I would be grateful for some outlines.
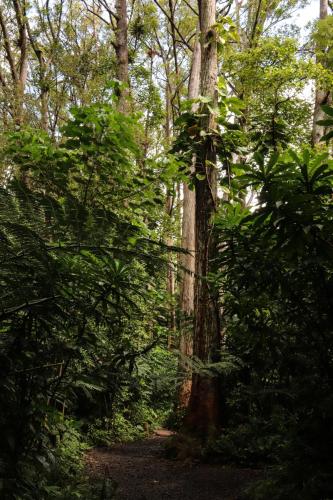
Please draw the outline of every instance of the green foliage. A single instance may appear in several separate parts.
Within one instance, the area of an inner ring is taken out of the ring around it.
[[[126,419],[122,413],[117,413],[110,419],[105,418],[103,419],[97,419],[89,426],[87,435],[89,440],[93,445],[102,446],[110,446],[115,443],[132,441],[146,436],[143,426],[135,426],[133,423]]]
[[[91,490],[88,480],[85,476],[84,471],[84,463],[83,454],[88,449],[88,445],[83,441],[76,422],[72,420],[63,420],[57,427],[58,434],[54,437],[57,442],[54,452],[54,461],[51,463],[49,471],[45,479],[45,485],[41,492],[39,493],[40,497],[65,499],[84,498],[89,490],[91,498],[96,498]]]
[[[333,62],[333,51],[332,44],[333,40],[332,36],[333,22],[333,15],[328,15],[325,19],[321,19],[317,21],[314,31],[312,35],[315,44],[316,50],[316,56],[318,61],[325,67],[332,68]]]
[[[184,102],[184,111],[177,120],[176,124],[179,129],[179,133],[173,147],[173,152],[176,156],[181,178],[188,183],[190,189],[194,188],[196,181],[202,180],[199,173],[194,176],[191,172],[192,160],[194,154],[198,155],[202,149],[203,144],[207,141],[213,141],[216,148],[217,154],[223,165],[222,175],[229,178],[231,173],[231,164],[233,155],[242,153],[246,144],[245,135],[238,123],[233,123],[231,117],[234,116],[241,117],[244,104],[241,100],[234,97],[227,97],[225,89],[225,82],[220,79],[218,87],[218,102],[217,107],[213,107],[211,98],[200,96],[196,99]],[[203,116],[207,115],[211,113],[215,116],[217,124],[215,129],[208,132],[202,129],[200,122]],[[193,104],[199,105],[198,110],[194,112],[191,110]]]
[[[275,35],[262,37],[257,40],[254,44],[247,46],[241,50],[231,49],[226,54],[224,65],[225,74],[231,79],[237,95],[243,99],[245,110],[243,122],[249,134],[249,140],[254,149],[262,149],[266,153],[268,148],[280,148],[289,145],[300,145],[307,141],[310,134],[309,127],[311,115],[311,105],[299,96],[304,90],[307,79],[311,77],[315,79],[321,78],[326,81],[329,75],[323,76],[323,69],[304,57],[299,59],[299,49],[297,39]]]
[[[166,322],[164,308],[164,296],[159,288],[165,261],[163,247],[149,239],[153,236],[147,225],[153,217],[154,202],[150,203],[148,211],[137,189],[140,161],[134,130],[135,118],[125,117],[105,105],[73,110],[73,117],[64,128],[64,135],[57,145],[44,134],[29,130],[12,134],[8,139],[4,157],[17,176],[9,176],[7,185],[0,190],[0,215],[1,223],[0,248],[1,262],[0,401],[3,410],[0,417],[2,498],[52,498],[66,490],[66,498],[80,498],[80,478],[76,491],[74,476],[79,476],[80,470],[70,470],[69,461],[78,462],[83,450],[77,431],[68,428],[62,414],[79,417],[85,425],[88,408],[95,407],[95,418],[102,412],[106,417],[115,419],[116,437],[126,437],[127,421],[116,409],[120,391],[133,400],[133,392],[140,398],[140,388],[127,388],[135,382],[134,372],[137,368],[137,360],[164,339]],[[56,483],[51,471],[60,476]],[[131,210],[125,200],[131,199]]]
[[[176,386],[177,357],[161,347],[155,347],[144,356],[138,358],[130,372],[124,371],[122,379],[118,376],[118,384],[121,384],[121,392],[119,389],[113,398],[111,412],[104,405],[100,407],[100,412],[97,419],[93,419],[90,410],[85,417],[88,422],[88,435],[90,442],[100,445],[109,445],[116,442],[131,441],[146,436],[153,431],[155,427],[163,425],[171,412],[170,403],[173,399]],[[100,395],[105,398],[109,396],[106,391]],[[94,404],[93,415],[96,414],[96,398]]]
[[[321,141],[325,141],[327,142],[331,139],[333,138],[333,130],[331,130],[333,126],[333,108],[327,105],[323,105],[322,107],[323,111],[327,114],[327,118],[323,120],[319,120],[317,123],[320,125],[324,126],[326,130],[326,132],[322,138],[321,137]]]
[[[197,18],[188,2],[179,2],[172,13],[177,29],[176,56],[170,44],[169,25],[153,3],[133,2],[129,18],[128,41],[132,115],[126,116],[116,110],[116,98],[123,83],[113,79],[116,74],[114,27],[92,1],[89,15],[80,1],[66,2],[54,1],[44,9],[38,0],[27,6],[28,34],[28,83],[19,97],[9,58],[2,59],[0,92],[1,134],[0,241],[0,497],[6,500],[112,498],[116,487],[108,478],[92,487],[83,469],[86,447],[142,438],[164,422],[177,428],[185,414],[171,409],[179,380],[177,353],[167,349],[170,309],[178,300],[167,296],[165,282],[171,250],[177,250],[181,199],[176,190],[183,181],[193,190],[206,174],[192,174],[193,155],[199,158],[203,147],[213,143],[219,161],[204,168],[218,168],[219,187],[224,193],[212,226],[220,247],[207,282],[219,297],[223,318],[223,350],[219,362],[206,364],[195,357],[181,361],[194,373],[219,379],[223,400],[223,434],[205,448],[191,436],[174,437],[169,446],[170,457],[204,459],[212,454],[225,462],[249,466],[268,465],[272,474],[253,489],[252,496],[259,499],[320,499],[333,497],[331,448],[333,423],[332,376],[333,217],[332,202],[333,161],[324,144],[320,153],[303,146],[309,142],[312,106],[303,96],[310,80],[322,89],[332,89],[332,15],[316,23],[312,37],[313,55],[300,45],[295,27],[275,28],[300,2],[296,0],[238,3],[235,22],[222,12],[210,36],[216,37],[223,75],[217,85],[218,103],[204,96],[185,102],[187,74],[190,63],[186,46],[193,43]],[[10,1],[3,7],[16,69],[21,65],[18,57],[22,41]],[[323,106],[328,118],[318,123],[326,128],[323,143],[333,137],[332,107]],[[165,193],[175,198],[175,217],[165,214]],[[201,123],[209,113],[215,116],[215,130],[202,130]],[[40,131],[42,105],[46,102],[48,132]],[[162,241],[175,234],[175,247],[168,249]],[[176,137],[168,154],[171,140],[164,130],[170,127]],[[255,205],[245,208],[250,194]],[[14,116],[22,104],[22,118]],[[36,59],[32,39],[40,52]],[[168,103],[162,100],[166,88]]]
[[[332,279],[333,275],[332,260],[333,208],[331,200],[333,184],[333,163],[327,153],[315,153],[307,148],[297,153],[291,150],[280,156],[276,154],[268,158],[256,153],[252,166],[246,166],[239,178],[240,185],[255,187],[257,194],[257,204],[252,212],[234,203],[224,204],[216,221],[218,237],[221,243],[220,262],[223,272],[215,277],[223,294],[226,351],[242,360],[242,368],[224,378],[226,431],[214,448],[225,457],[243,464],[267,461],[274,465],[272,479],[259,485],[253,498],[326,498],[332,495],[332,483],[330,473],[332,466],[330,447],[333,409],[332,388]]]

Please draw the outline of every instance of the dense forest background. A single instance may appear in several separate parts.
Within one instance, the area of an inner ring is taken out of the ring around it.
[[[256,499],[322,500],[333,498],[333,252],[332,155],[333,19],[330,1],[312,2],[313,17],[307,28],[295,24],[295,14],[302,14],[307,2],[298,0],[137,0],[2,0],[0,6],[0,429],[0,497],[6,499],[113,498],[105,482],[88,482],[84,470],[84,455],[87,448],[145,437],[158,425],[178,430],[168,445],[168,455],[262,469],[265,473],[246,495]]]

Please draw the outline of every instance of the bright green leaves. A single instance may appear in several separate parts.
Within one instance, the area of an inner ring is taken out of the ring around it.
[[[92,239],[96,242],[100,238],[105,238],[106,227],[112,236],[112,225],[122,220],[124,235],[131,237],[148,236],[147,223],[157,215],[164,201],[162,183],[171,184],[171,176],[176,168],[171,157],[166,168],[153,158],[143,159],[139,145],[141,131],[138,116],[125,116],[109,106],[96,104],[88,107],[72,108],[72,117],[64,127],[62,140],[56,145],[43,133],[28,130],[10,135],[6,152],[7,161],[14,165],[19,177],[24,174],[29,180],[29,185],[39,196],[48,213],[48,229],[55,240],[62,240],[65,229],[70,233],[75,232],[75,238],[80,241]],[[22,145],[18,150],[17,144]]]
[[[245,107],[245,122],[251,145],[255,149],[260,148],[265,154],[274,148],[278,150],[290,145],[301,144],[308,140],[311,115],[311,106],[300,97],[309,78],[318,78],[321,71],[312,60],[300,59],[297,40],[275,36],[266,36],[258,39],[251,47],[243,43],[230,45],[230,50],[225,55],[223,63],[223,72],[231,83],[235,94],[242,97]]]
[[[232,19],[229,17],[224,17],[218,21],[214,27],[217,37],[217,47],[219,52],[222,53],[226,50],[226,45],[235,42],[239,42],[239,37],[236,26]]]
[[[124,168],[129,166],[129,162],[140,155],[138,145],[135,139],[138,132],[138,117],[133,117],[125,116],[107,105],[96,104],[88,107],[80,108],[72,108],[71,112],[74,117],[62,128],[63,135],[67,138],[66,147],[69,149],[75,149],[80,148],[83,154],[89,154],[90,158],[97,155],[101,156],[104,155],[104,159],[110,163],[110,168],[113,164]]]
[[[315,46],[317,60],[325,67],[332,67],[333,61],[333,16],[329,14],[325,19],[321,19],[317,21],[315,29],[313,35],[312,35]]]

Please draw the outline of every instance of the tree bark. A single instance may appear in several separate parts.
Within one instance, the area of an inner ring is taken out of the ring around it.
[[[43,52],[38,43],[34,38],[31,32],[30,26],[27,20],[27,30],[30,42],[30,43],[38,61],[39,69],[39,76],[40,98],[41,125],[41,127],[44,131],[48,132],[49,124],[49,116],[48,112],[49,98],[49,85],[47,81],[47,66]]]
[[[169,330],[168,335],[168,348],[170,349],[173,343],[176,329],[176,314],[175,305],[173,301],[175,294],[175,271],[172,256],[171,254],[168,259],[167,276],[167,290],[170,301],[169,322],[168,326]],[[172,124],[170,80],[169,65],[168,62],[165,67],[166,75],[165,100],[165,113],[166,117],[165,126],[165,136],[166,150],[169,151],[171,145],[172,135]],[[165,210],[168,218],[171,220],[173,215],[174,201],[174,196],[167,191],[166,197]],[[165,241],[167,246],[171,246],[174,244],[172,236],[170,234],[170,229],[168,226],[167,231],[169,233]]]
[[[23,122],[23,107],[24,95],[27,77],[28,65],[28,56],[27,52],[28,46],[27,34],[26,17],[26,8],[24,2],[21,5],[18,0],[13,0],[14,5],[19,35],[18,41],[18,45],[20,50],[19,63],[19,67],[17,87],[17,122],[20,127]]]
[[[168,331],[168,348],[170,349],[172,346],[175,334],[176,328],[176,316],[175,305],[173,301],[175,294],[175,272],[173,260],[171,255],[168,260],[167,273],[167,290],[170,301],[169,318]],[[173,210],[174,202],[174,198],[171,194],[167,194],[166,203],[165,207],[167,216],[171,219]],[[172,246],[174,242],[172,237],[169,233],[164,243],[168,246]]]
[[[216,209],[217,192],[216,151],[213,133],[216,124],[214,115],[204,106],[200,127],[206,134],[196,159],[195,171],[196,175],[195,188],[196,202],[195,216],[196,228],[195,237],[196,261],[194,317],[193,353],[202,363],[214,362],[219,359],[220,349],[220,336],[219,313],[216,299],[207,279],[211,270],[212,258],[216,251],[213,236],[213,216]],[[185,422],[188,428],[205,438],[216,431],[220,423],[220,394],[218,381],[215,377],[194,373],[192,379],[192,387],[188,412]],[[201,37],[201,95],[210,98],[213,106],[217,103],[216,85],[217,81],[217,45],[215,29],[216,19],[216,0],[198,0]]]
[[[180,386],[178,397],[178,404],[180,408],[186,408],[189,403],[192,383],[191,372],[185,359],[193,355],[193,344],[192,335],[193,325],[194,295],[195,252],[195,192],[189,189],[187,184],[183,183],[183,189],[182,239],[181,244],[182,248],[188,252],[180,256],[181,274],[180,297],[180,310],[181,314],[180,325],[180,342],[179,349],[181,355],[179,369],[180,373],[184,378]],[[201,48],[198,33],[193,52],[188,94],[189,99],[194,99],[199,96],[200,84]],[[195,155],[192,164],[192,173],[195,168]]]
[[[325,114],[321,108],[322,105],[327,103],[331,92],[321,89],[317,84],[315,94],[315,100],[313,117],[312,138],[312,142],[313,146],[319,143],[321,138],[324,134],[325,130],[323,126],[317,124],[317,121],[325,119]],[[325,19],[328,14],[328,0],[320,0],[320,19]]]
[[[129,104],[128,100],[129,96],[129,81],[128,58],[128,36],[127,13],[127,0],[116,0],[116,32],[115,30],[116,39],[115,46],[117,62],[117,79],[121,82],[121,86],[119,93],[118,110],[124,113],[127,113],[129,109]]]
[[[25,5],[17,0],[13,0],[13,4],[15,13],[15,17],[18,31],[16,43],[19,49],[19,56],[15,58],[15,51],[12,46],[12,42],[8,31],[6,21],[3,10],[0,5],[0,27],[2,34],[3,45],[8,63],[13,85],[13,100],[11,113],[17,127],[20,128],[23,122],[23,108],[24,94],[27,77],[27,67],[28,63],[27,44],[26,12]]]

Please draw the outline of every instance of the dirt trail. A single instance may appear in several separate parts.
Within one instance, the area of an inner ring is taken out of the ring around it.
[[[243,469],[227,468],[220,465],[192,464],[167,459],[163,457],[163,445],[168,437],[156,435],[148,439],[132,443],[117,445],[111,448],[92,449],[87,456],[87,466],[89,475],[93,478],[106,476],[117,484],[116,500],[240,500],[245,488],[254,480],[258,479],[258,472],[250,469]]]

